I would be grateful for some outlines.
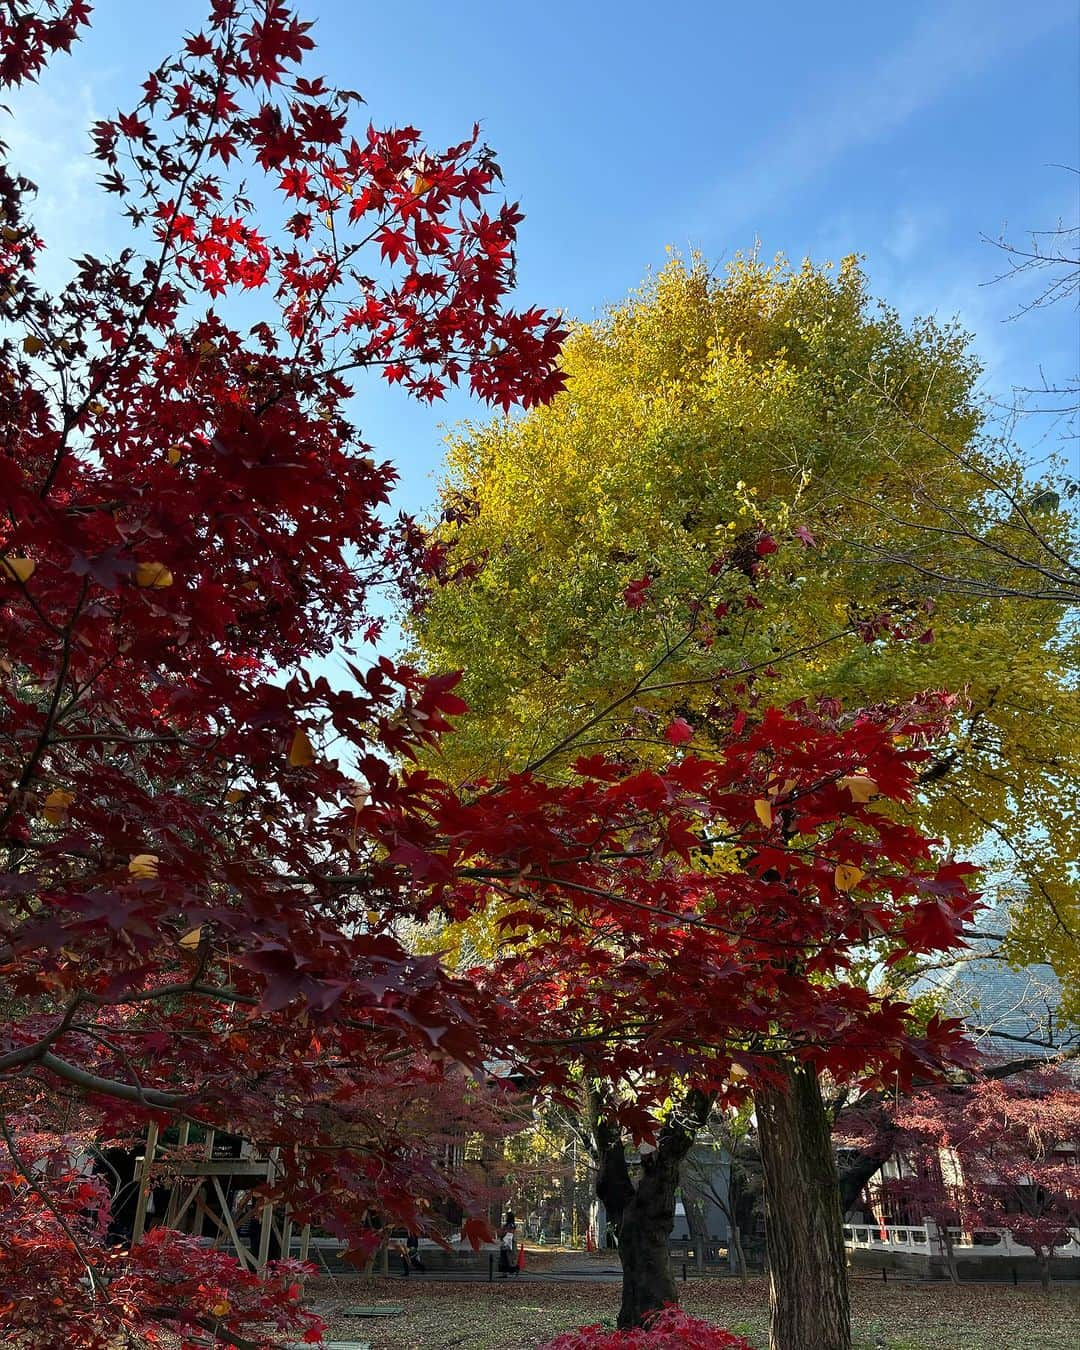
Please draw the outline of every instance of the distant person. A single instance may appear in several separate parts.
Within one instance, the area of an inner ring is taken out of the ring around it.
[[[499,1272],[500,1278],[506,1278],[511,1274],[518,1273],[516,1246],[516,1220],[512,1210],[508,1210],[502,1227],[499,1232]]]

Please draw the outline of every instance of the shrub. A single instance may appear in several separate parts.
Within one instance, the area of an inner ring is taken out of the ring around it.
[[[749,1342],[738,1335],[705,1321],[690,1316],[678,1308],[669,1306],[652,1316],[646,1327],[624,1331],[609,1331],[597,1324],[562,1334],[546,1344],[541,1350],[754,1350]]]

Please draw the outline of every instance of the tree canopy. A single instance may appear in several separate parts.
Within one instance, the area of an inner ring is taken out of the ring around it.
[[[1071,521],[1058,499],[984,423],[975,390],[979,370],[964,332],[926,319],[906,326],[888,306],[873,304],[856,260],[832,268],[747,257],[715,276],[702,261],[677,259],[594,323],[574,326],[561,358],[567,389],[549,405],[521,418],[467,426],[454,435],[425,563],[431,582],[408,621],[415,645],[429,668],[463,669],[469,722],[439,750],[439,771],[463,778],[538,764],[548,776],[563,773],[569,749],[551,754],[571,728],[588,727],[582,743],[650,762],[671,755],[663,731],[674,712],[706,747],[718,721],[760,702],[827,695],[861,707],[941,687],[957,692],[964,706],[911,808],[923,826],[959,850],[977,847],[997,891],[1015,902],[1010,951],[1015,960],[1050,960],[1068,990],[1066,1013],[1075,1016],[1080,922],[1074,860],[1080,853],[1077,744],[1080,694],[1072,677],[1079,646],[1052,555],[1068,549]]]

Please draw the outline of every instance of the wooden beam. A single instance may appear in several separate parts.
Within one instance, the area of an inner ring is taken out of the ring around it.
[[[240,1238],[236,1228],[230,1204],[216,1175],[212,1180],[219,1199],[224,1224],[219,1223],[219,1228],[227,1229],[233,1243],[237,1258],[245,1269],[255,1268],[250,1249],[245,1246]]]
[[[201,1192],[204,1182],[199,1178],[191,1188],[182,1204],[178,1205],[169,1226],[175,1226],[181,1223],[192,1203]],[[174,1194],[178,1197],[181,1191],[182,1184],[178,1178],[174,1186]]]
[[[140,1169],[138,1197],[133,1228],[132,1245],[137,1244],[144,1235],[150,1191],[150,1174],[155,1155],[158,1136],[158,1126],[154,1120],[148,1124],[145,1152]]]

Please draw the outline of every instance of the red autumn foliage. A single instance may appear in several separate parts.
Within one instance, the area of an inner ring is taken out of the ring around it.
[[[666,1308],[654,1316],[644,1328],[620,1331],[610,1331],[594,1325],[563,1334],[546,1343],[542,1350],[752,1350],[750,1344],[741,1336],[689,1315],[676,1308]]]
[[[665,738],[671,745],[678,745],[687,743],[693,739],[693,730],[689,723],[681,716],[672,720],[667,726],[664,733]]]
[[[870,996],[849,970],[869,943],[888,956],[953,947],[973,904],[964,866],[937,864],[928,840],[844,790],[844,776],[870,774],[884,799],[905,800],[946,707],[941,700],[844,716],[835,708],[772,710],[717,733],[711,759],[692,756],[654,773],[593,757],[560,786],[527,775],[457,791],[408,763],[465,711],[452,675],[431,678],[360,650],[379,627],[367,609],[372,588],[441,564],[417,556],[417,531],[388,532],[381,517],[395,474],[374,462],[346,416],[353,374],[373,368],[423,400],[461,380],[498,407],[546,400],[560,389],[558,321],[536,310],[507,310],[518,211],[491,201],[499,169],[474,134],[443,153],[426,148],[413,128],[348,130],[355,97],[298,72],[312,45],[307,25],[277,0],[213,0],[207,25],[148,77],[136,108],[94,128],[95,154],[136,233],[119,259],[79,258],[71,285],[54,297],[36,286],[28,185],[0,167],[0,489],[7,511],[0,525],[0,974],[8,1020],[0,1039],[0,1106],[8,1151],[1,1196],[7,1249],[0,1303],[28,1345],[101,1344],[122,1333],[253,1339],[263,1324],[311,1335],[288,1266],[256,1289],[228,1258],[157,1230],[128,1253],[107,1246],[100,1187],[84,1171],[87,1146],[182,1118],[280,1150],[284,1173],[272,1196],[365,1252],[388,1222],[428,1227],[427,1202],[463,1186],[441,1169],[403,1101],[440,1102],[462,1073],[499,1054],[537,1085],[559,1090],[575,1058],[614,1081],[685,1074],[721,1091],[767,1079],[777,1025],[791,1050],[839,1075],[908,1077],[962,1051],[957,1024],[937,1021],[916,1035],[905,1004]],[[507,939],[494,965],[456,977],[403,943],[408,923],[463,918],[497,904]],[[85,20],[85,5],[2,5],[7,80],[29,79]],[[280,194],[281,221],[253,213],[241,172]],[[264,315],[242,332],[212,302],[243,293]],[[344,686],[310,669],[332,650],[346,659]],[[623,1117],[640,1134],[649,1128],[643,1089]],[[736,870],[707,865],[718,847],[734,849]]]
[[[743,1083],[773,1081],[777,1048],[841,1077],[907,1083],[949,1057],[967,1057],[958,1022],[935,1018],[917,1035],[906,1002],[870,994],[851,968],[874,945],[884,961],[960,944],[959,932],[976,905],[966,886],[969,865],[936,862],[930,842],[884,810],[880,799],[859,803],[844,782],[860,774],[872,779],[882,797],[904,802],[914,790],[941,707],[842,715],[773,709],[729,736],[714,760],[688,756],[662,771],[627,769],[598,757],[579,759],[571,784],[551,785],[524,777],[478,796],[466,810],[445,799],[438,812],[444,830],[459,821],[492,850],[510,834],[518,841],[514,866],[485,866],[473,882],[460,876],[445,891],[460,916],[498,900],[506,939],[502,960],[470,972],[478,989],[513,994],[514,1007],[601,1079],[634,1078],[636,1102],[619,1107],[623,1121],[639,1136],[650,1132],[645,1107],[668,1096],[672,1076],[691,1075],[704,1087],[732,1096],[732,1066]],[[553,864],[554,849],[578,838],[579,861]],[[710,866],[709,851],[733,847],[738,866]],[[766,825],[758,807],[770,803]]]
[[[167,1332],[180,1335],[182,1347],[206,1346],[208,1333],[226,1343],[263,1345],[277,1331],[317,1342],[321,1337],[322,1319],[302,1309],[300,1277],[304,1269],[296,1262],[280,1261],[265,1281],[240,1268],[232,1257],[208,1250],[194,1238],[165,1228],[153,1229],[130,1254],[105,1243],[108,1189],[86,1166],[86,1156],[45,1137],[23,1131],[18,1146],[19,1167],[0,1166],[0,1222],[5,1237],[0,1247],[0,1323],[18,1346],[50,1348],[61,1345],[100,1350],[116,1344],[117,1337],[137,1334],[153,1345]]]
[[[623,591],[623,598],[627,607],[633,610],[641,609],[647,601],[649,588],[652,584],[652,578],[646,575],[631,582]]]
[[[889,1183],[889,1200],[934,1218],[940,1226],[1007,1229],[1017,1242],[1031,1248],[1044,1271],[1055,1248],[1068,1239],[1068,1228],[1080,1225],[1080,1093],[1075,1082],[1058,1070],[1050,1069],[1004,1079],[982,1076],[964,1088],[926,1090],[902,1102],[893,1113],[899,1131],[895,1145],[915,1167],[914,1174]]]
[[[79,29],[89,22],[91,7],[87,0],[47,0],[36,5],[29,5],[17,0],[6,0],[0,7],[0,88],[9,87],[33,79],[54,52],[68,51],[79,35]]]

